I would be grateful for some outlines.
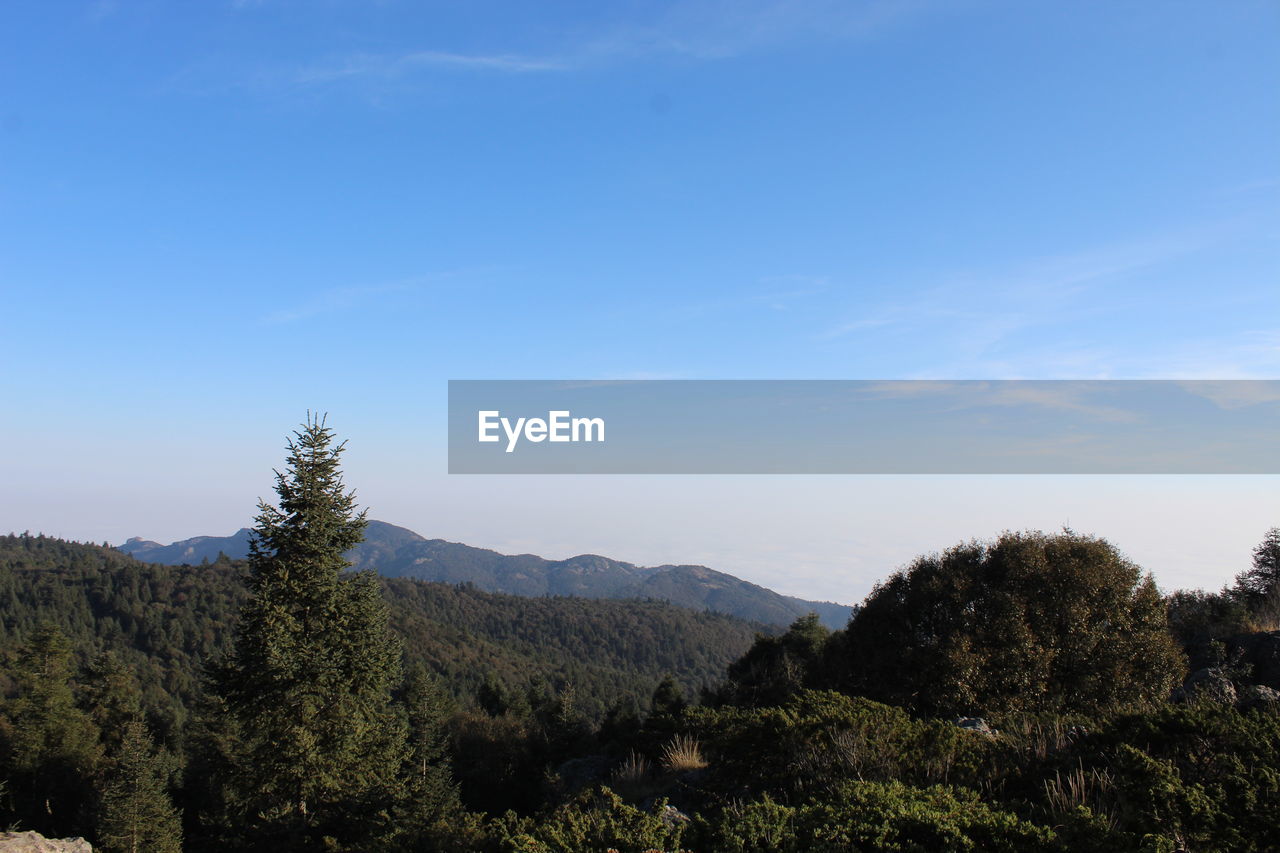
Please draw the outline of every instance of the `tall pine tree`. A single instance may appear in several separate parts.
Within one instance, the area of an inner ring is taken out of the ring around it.
[[[70,642],[53,623],[42,623],[20,655],[15,673],[20,694],[4,707],[6,739],[3,760],[14,812],[6,817],[47,835],[86,835],[91,825],[88,806],[92,799],[92,778],[102,760],[98,730],[91,719],[76,705],[72,688],[73,660]]]
[[[276,849],[372,849],[386,842],[396,829],[393,820],[406,793],[403,777],[410,755],[404,716],[391,707],[391,690],[399,684],[401,648],[389,631],[387,609],[372,573],[348,574],[344,552],[362,541],[366,515],[356,512],[354,493],[344,489],[339,462],[345,444],[336,444],[323,419],[310,417],[289,442],[285,472],[275,472],[279,507],[260,500],[248,563],[249,600],[242,610],[233,649],[214,675],[213,689],[233,736],[225,739],[228,803],[238,813],[246,847]]]
[[[180,819],[168,795],[167,786],[168,772],[141,718],[135,717],[124,724],[114,765],[107,777],[102,795],[96,848],[104,853],[182,853],[182,840]]]

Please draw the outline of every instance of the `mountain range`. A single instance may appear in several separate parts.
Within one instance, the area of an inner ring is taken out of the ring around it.
[[[853,610],[849,606],[786,596],[728,574],[697,565],[670,565],[644,567],[596,555],[582,555],[556,561],[529,554],[510,555],[440,539],[429,539],[402,527],[372,519],[368,524],[365,541],[346,554],[357,569],[373,569],[383,576],[470,585],[485,591],[525,596],[570,596],[601,599],[651,598],[699,610],[715,611],[766,624],[785,626],[812,611],[830,628],[844,628]],[[249,528],[243,528],[228,537],[201,536],[165,545],[135,537],[116,548],[140,561],[176,565],[216,560],[220,553],[231,559],[242,559],[249,553]]]

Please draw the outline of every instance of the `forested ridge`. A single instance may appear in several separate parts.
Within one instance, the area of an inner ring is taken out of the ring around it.
[[[442,678],[445,688],[463,705],[473,700],[482,684],[495,684],[516,692],[542,681],[552,690],[572,682],[582,711],[595,720],[616,704],[633,705],[638,697],[645,700],[664,676],[671,675],[690,694],[718,680],[728,663],[747,650],[757,632],[772,633],[776,629],[715,613],[700,613],[658,601],[523,597],[484,592],[470,587],[405,579],[380,579],[395,630],[406,639],[406,658],[411,664],[421,662]],[[199,690],[202,664],[225,648],[246,593],[242,580],[243,562],[218,561],[198,566],[168,566],[140,562],[111,548],[41,536],[11,534],[0,538],[0,650],[7,674],[18,650],[41,624],[52,623],[69,638],[82,664],[106,649],[116,652],[137,674],[149,713],[167,729],[184,719]]]
[[[29,535],[0,537],[0,822],[52,836],[84,835],[102,851],[474,851],[504,853],[691,851],[1275,851],[1280,843],[1280,528],[1269,531],[1231,587],[1163,595],[1150,575],[1105,539],[1078,533],[1011,532],[919,557],[879,582],[844,629],[832,631],[813,613],[776,634],[729,617],[655,602],[516,597],[348,570],[345,558],[368,523],[342,482],[331,430],[310,418],[291,442],[275,505],[262,502],[247,561],[190,566],[144,565],[109,548]]]

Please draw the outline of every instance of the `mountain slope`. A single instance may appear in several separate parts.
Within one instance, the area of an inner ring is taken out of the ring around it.
[[[554,688],[571,682],[582,711],[597,717],[617,702],[644,704],[662,677],[672,673],[689,694],[720,679],[728,664],[748,650],[757,633],[770,628],[721,614],[696,612],[659,601],[617,601],[551,597],[533,598],[484,592],[475,588],[401,578],[382,580],[393,628],[405,639],[407,659],[423,662],[442,677],[453,694],[468,703],[482,684],[493,681],[519,694],[536,682]],[[16,650],[43,620],[58,624],[85,662],[104,649],[115,650],[141,679],[150,715],[166,729],[173,729],[185,716],[199,690],[201,666],[219,654],[230,640],[235,616],[246,595],[239,566],[223,560],[202,566],[171,566],[141,562],[113,549],[44,537],[0,536],[0,694],[9,688],[5,676]]]
[[[665,566],[646,568],[596,555],[581,555],[557,562],[530,554],[510,555],[438,539],[427,539],[407,529],[379,521],[369,521],[365,541],[346,555],[358,569],[372,569],[389,578],[402,577],[455,584],[466,583],[487,591],[526,596],[576,596],[586,598],[655,598],[698,610],[706,609],[776,626],[786,626],[810,611],[817,612],[823,623],[832,628],[844,628],[853,609],[845,605],[796,599],[703,566]],[[248,529],[243,529],[229,537],[198,537],[166,546],[134,537],[118,549],[146,562],[199,564],[203,560],[215,560],[220,552],[235,560],[248,553]]]

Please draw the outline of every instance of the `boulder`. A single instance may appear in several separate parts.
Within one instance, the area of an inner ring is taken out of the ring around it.
[[[92,853],[92,846],[82,838],[60,839],[48,839],[33,831],[25,832],[0,832],[0,853]]]
[[[1267,686],[1254,684],[1245,686],[1238,691],[1237,704],[1242,708],[1280,708],[1280,691]]]
[[[685,813],[671,805],[665,805],[658,817],[668,829],[673,829],[679,826],[688,824],[691,820],[689,816]]]
[[[977,717],[958,717],[952,722],[957,726],[965,730],[994,737],[998,734],[996,730],[992,729],[983,718]]]
[[[1221,667],[1208,667],[1193,672],[1187,679],[1182,687],[1174,691],[1173,698],[1177,701],[1185,701],[1195,698],[1208,698],[1224,704],[1235,704],[1238,698],[1235,686],[1228,674]]]

